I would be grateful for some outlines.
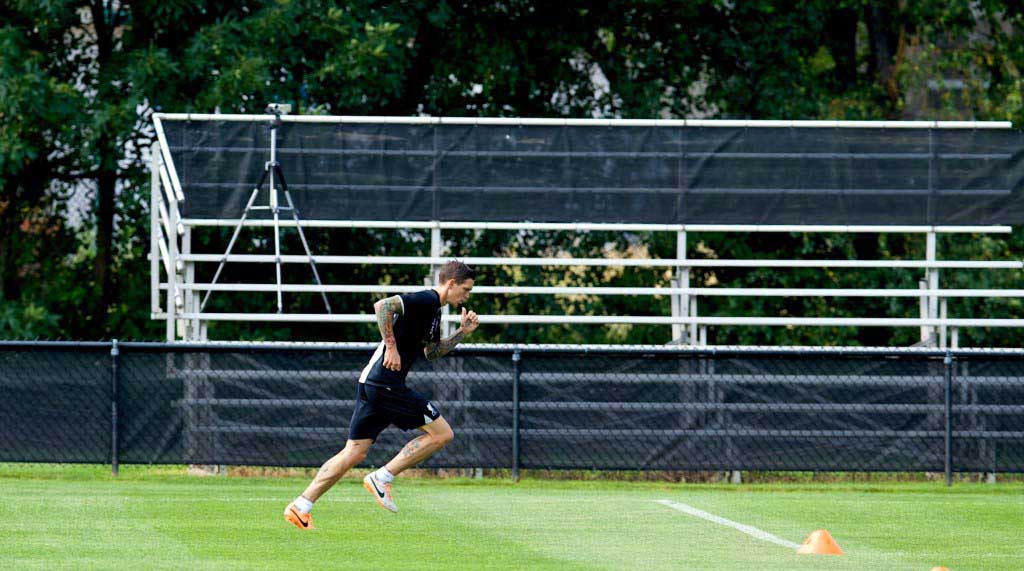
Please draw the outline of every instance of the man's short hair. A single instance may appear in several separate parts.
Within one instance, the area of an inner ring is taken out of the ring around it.
[[[475,279],[475,271],[469,266],[461,261],[451,260],[442,267],[439,273],[439,283],[443,284],[452,279],[455,279],[456,283],[461,283],[470,279]]]

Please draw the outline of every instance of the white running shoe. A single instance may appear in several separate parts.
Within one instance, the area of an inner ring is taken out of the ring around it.
[[[397,506],[393,500],[391,493],[391,483],[382,483],[372,472],[365,476],[363,480],[364,487],[375,499],[379,505],[383,508],[395,513],[399,512]]]

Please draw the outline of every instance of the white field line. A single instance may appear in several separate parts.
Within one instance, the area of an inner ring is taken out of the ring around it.
[[[788,548],[796,549],[801,545],[781,538],[754,527],[736,522],[701,510],[688,505],[668,500],[657,500],[655,502],[685,513],[722,525],[733,528],[747,534],[759,539],[777,544]]]

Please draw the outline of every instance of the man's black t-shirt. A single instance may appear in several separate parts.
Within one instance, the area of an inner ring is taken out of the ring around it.
[[[403,314],[397,316],[393,326],[393,330],[402,366],[400,371],[393,371],[383,367],[384,345],[383,340],[361,375],[360,382],[386,386],[404,386],[408,372],[419,357],[423,356],[423,349],[427,343],[439,342],[440,337],[441,305],[439,296],[435,290],[430,289],[400,296],[403,306]]]

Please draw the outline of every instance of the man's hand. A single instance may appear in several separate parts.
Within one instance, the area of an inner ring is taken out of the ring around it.
[[[475,312],[469,311],[463,306],[461,316],[461,325],[460,329],[450,336],[435,343],[428,344],[424,348],[424,353],[427,358],[432,361],[437,359],[447,354],[467,335],[475,330],[479,324],[478,317]]]
[[[401,363],[401,358],[396,346],[389,344],[385,344],[385,350],[383,362],[384,368],[394,371],[400,371],[402,366]]]
[[[463,306],[461,316],[461,328],[465,334],[471,333],[478,327],[479,323],[478,318],[476,313],[472,311],[469,311]]]

